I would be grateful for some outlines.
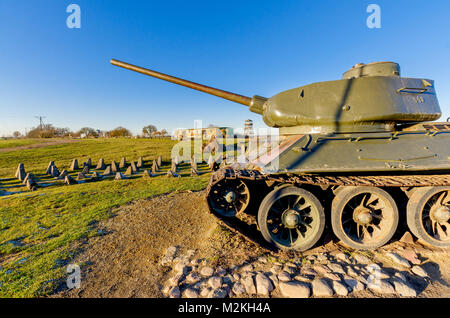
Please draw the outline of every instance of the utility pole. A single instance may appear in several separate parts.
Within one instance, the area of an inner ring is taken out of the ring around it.
[[[40,123],[40,129],[42,132],[43,126],[43,119],[47,117],[41,116],[35,116],[35,118],[39,119]]]

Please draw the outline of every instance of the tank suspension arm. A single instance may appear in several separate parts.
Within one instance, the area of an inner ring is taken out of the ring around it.
[[[252,106],[252,98],[218,89],[200,84],[175,77],[162,73],[144,68],[113,59],[110,60],[111,64],[130,70],[154,77],[186,87],[204,92],[213,95],[232,101],[238,103],[248,106]]]

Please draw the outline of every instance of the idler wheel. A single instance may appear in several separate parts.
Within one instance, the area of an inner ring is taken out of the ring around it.
[[[213,212],[225,217],[234,217],[238,213],[243,212],[248,206],[250,199],[250,192],[248,187],[242,180],[225,180],[219,181],[219,182],[213,186],[208,197],[208,202]]]
[[[277,188],[272,191],[263,199],[258,212],[258,225],[265,240],[281,249],[286,250],[304,251],[312,247],[320,238],[323,232],[325,224],[325,216],[323,208],[319,200],[309,191],[293,186],[285,186],[287,187]]]
[[[407,209],[407,220],[408,226],[411,231],[418,239],[427,244],[440,247],[446,247],[450,246],[450,187],[443,186],[439,187],[421,187],[414,191],[408,202]]]
[[[350,186],[338,191],[332,203],[331,220],[333,231],[338,238],[347,246],[357,249],[375,249],[387,243],[392,237],[397,229],[399,217],[397,205],[389,193],[379,188],[373,187],[356,187]]]

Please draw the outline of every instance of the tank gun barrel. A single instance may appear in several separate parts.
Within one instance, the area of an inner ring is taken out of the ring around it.
[[[140,73],[157,78],[183,86],[210,94],[238,103],[248,106],[251,106],[252,102],[252,98],[237,94],[215,88],[207,86],[186,80],[172,76],[152,70],[137,66],[124,62],[115,59],[111,59],[111,64],[120,67]]]

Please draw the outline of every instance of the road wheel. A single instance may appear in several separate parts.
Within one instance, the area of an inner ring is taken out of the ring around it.
[[[258,225],[265,240],[281,249],[286,250],[304,251],[312,247],[320,238],[323,232],[325,224],[325,217],[322,205],[318,199],[309,191],[293,186],[289,186],[273,189],[263,200],[259,208],[258,215]]]
[[[440,247],[446,247],[450,246],[450,187],[441,186],[443,187],[429,187],[417,188],[411,196],[407,206],[407,220],[408,226],[412,233],[421,241],[427,244]]]
[[[233,217],[237,214],[245,211],[249,204],[250,200],[250,192],[246,183],[241,180],[230,180],[224,179],[213,186],[208,197],[209,205],[214,212],[225,217]]]
[[[333,231],[338,238],[347,246],[357,249],[375,249],[387,243],[393,237],[398,225],[399,215],[397,206],[393,198],[385,191],[379,188],[373,187],[352,187],[344,187],[342,190],[338,191],[332,203],[331,220]]]

